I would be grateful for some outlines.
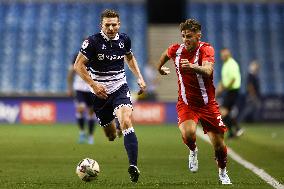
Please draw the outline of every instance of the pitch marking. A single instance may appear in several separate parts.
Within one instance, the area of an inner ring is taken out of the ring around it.
[[[227,147],[228,151],[228,156],[229,156],[234,160],[246,168],[250,170],[257,175],[263,180],[274,188],[277,189],[284,189],[284,186],[274,178],[267,173],[262,169],[259,168],[253,164],[244,159],[230,148],[231,147]],[[203,132],[202,130],[198,128],[197,133],[197,135],[205,141],[211,144],[211,143],[208,136],[203,134]]]

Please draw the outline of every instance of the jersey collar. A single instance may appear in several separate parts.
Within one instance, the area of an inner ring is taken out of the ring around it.
[[[100,33],[103,38],[107,41],[114,40],[118,40],[119,38],[119,34],[117,33],[114,39],[109,39],[105,33],[101,30]]]

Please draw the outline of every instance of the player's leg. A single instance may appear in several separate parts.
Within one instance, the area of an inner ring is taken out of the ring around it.
[[[215,158],[219,168],[219,178],[222,184],[232,184],[229,177],[227,173],[226,167],[227,161],[227,148],[224,142],[224,133],[220,132],[221,133],[212,132],[214,131],[210,131],[207,133],[214,148],[215,154]]]
[[[129,160],[129,165],[137,165],[138,144],[137,138],[135,134],[131,119],[132,112],[132,108],[127,106],[123,106],[119,108],[115,112],[121,127],[124,138],[124,143],[126,150],[128,154]]]
[[[85,128],[84,129],[85,121],[85,111],[86,105],[84,101],[83,91],[75,91],[75,100],[76,116],[77,124],[79,128],[79,138],[78,142],[80,143],[84,143],[86,139]]]
[[[195,151],[196,147],[196,128],[197,126],[195,121],[193,120],[185,120],[185,121],[180,124],[179,123],[179,128],[181,133],[184,144],[192,151]]]
[[[115,120],[116,124],[116,128],[117,136],[120,138],[123,136],[121,126],[120,128],[120,124],[117,118]]]
[[[197,160],[198,151],[196,145],[196,129],[198,120],[198,116],[195,112],[190,109],[188,105],[187,105],[182,101],[178,101],[176,108],[177,108],[178,120],[178,125],[181,132],[182,137],[184,144],[188,147],[189,151],[189,164],[188,164],[190,172],[196,172],[198,169],[198,158]]]
[[[124,138],[124,145],[128,156],[129,162],[129,166],[130,164],[128,171],[130,175],[130,178],[132,182],[137,182],[139,177],[140,173],[139,169],[137,168],[138,148],[138,142],[132,123],[131,119],[132,113],[132,107],[125,105],[126,106],[121,106],[115,110],[115,113],[117,117],[121,127]]]
[[[130,180],[133,182],[137,182],[140,174],[140,172],[137,166],[138,152],[138,142],[132,123],[131,119],[132,115],[132,103],[130,99],[131,95],[130,93],[127,85],[124,85],[112,95],[113,97],[113,102],[114,112],[117,118],[124,137],[124,145],[128,156],[129,162],[130,167],[129,165],[128,171],[130,176]]]
[[[93,144],[94,142],[94,134],[95,126],[94,111],[92,107],[88,107],[88,114],[87,118],[88,122],[88,142],[89,144]]]
[[[178,125],[181,132],[182,137],[184,144],[188,147],[189,151],[189,170],[192,172],[197,172],[198,168],[198,161],[197,156],[198,154],[198,150],[196,146],[196,128],[197,126],[196,121],[192,120],[186,120]]]
[[[215,154],[215,158],[219,168],[219,178],[223,185],[224,184],[231,184],[229,177],[227,174],[226,168],[227,160],[227,150],[226,146],[224,142],[224,134],[227,130],[227,128],[222,119],[221,116],[217,102],[211,102],[210,105],[206,106],[205,108],[201,108],[199,111],[200,118],[200,122],[203,128],[203,130],[205,134],[207,133],[209,137],[214,148]]]
[[[103,127],[104,132],[109,141],[114,141],[116,137],[116,130],[114,118],[115,120],[115,118],[113,114],[113,107],[111,103],[110,97],[107,99],[102,99],[95,97],[93,100],[93,109],[95,113],[101,127]]]
[[[88,129],[88,142],[89,144],[93,144],[94,143],[94,139],[93,137],[95,128],[94,109],[94,105],[95,95],[93,93],[89,92],[85,92],[84,97],[85,102],[87,106],[88,114],[87,113]]]
[[[114,141],[117,136],[116,131],[116,126],[114,118],[111,122],[103,127],[104,132],[109,141]]]
[[[78,103],[76,106],[76,118],[79,129],[79,138],[78,142],[80,143],[84,143],[86,139],[86,134],[84,129],[86,128],[84,128],[85,122],[85,114],[84,116],[85,110],[85,104],[83,103]]]

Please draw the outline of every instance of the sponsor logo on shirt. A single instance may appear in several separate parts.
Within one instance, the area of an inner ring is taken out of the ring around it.
[[[109,60],[117,60],[124,59],[124,56],[112,55],[98,54],[97,56],[99,61],[100,60],[101,61],[105,59],[105,58]]]

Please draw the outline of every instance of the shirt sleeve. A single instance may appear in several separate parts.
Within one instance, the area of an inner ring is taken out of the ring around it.
[[[84,40],[80,49],[80,52],[89,60],[93,58],[94,58],[95,54],[95,50],[94,39],[93,41],[90,37],[88,38],[85,40]]]
[[[215,51],[214,53],[214,48],[211,46],[205,46],[202,50],[203,54],[202,57],[202,61],[206,61],[214,63],[215,61],[214,55]]]
[[[170,59],[174,59],[176,56],[176,52],[177,48],[175,47],[178,46],[174,44],[172,45],[169,47],[168,47],[167,51],[167,55]]]
[[[125,39],[125,44],[126,54],[131,54],[132,52],[131,45],[131,41],[129,37],[127,35]]]

